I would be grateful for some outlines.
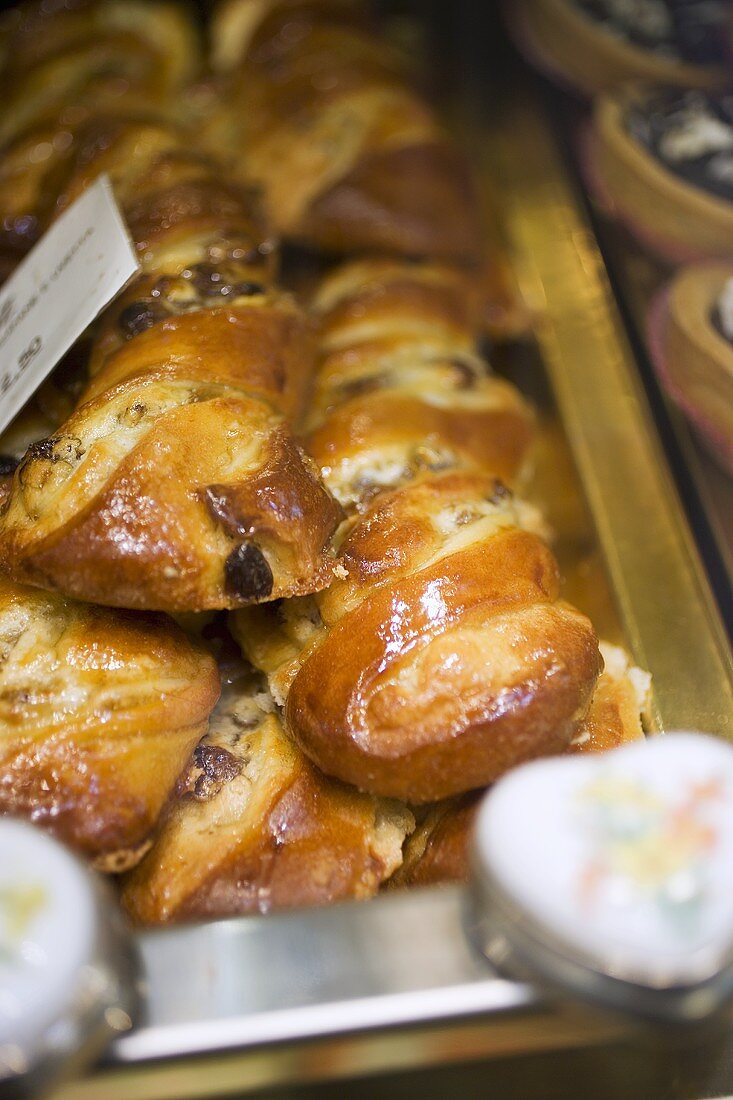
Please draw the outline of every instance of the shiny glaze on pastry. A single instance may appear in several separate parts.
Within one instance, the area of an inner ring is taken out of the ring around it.
[[[105,870],[120,870],[137,861],[189,755],[206,729],[207,720],[220,692],[215,660],[166,617],[109,611],[0,579],[0,813],[26,817],[60,837]]]
[[[483,792],[479,791],[441,802],[423,812],[415,830],[406,841],[403,864],[389,882],[389,886],[409,886],[468,881],[470,873],[470,847],[474,823]],[[601,642],[600,646],[605,667],[597,683],[589,710],[568,750],[571,754],[606,751],[643,737],[642,717],[648,708],[649,676],[632,665],[628,656],[621,648]]]
[[[304,428],[306,447],[319,464],[331,491],[347,510],[364,508],[376,495],[429,472],[458,468],[487,471],[512,482],[522,469],[533,434],[533,414],[514,387],[492,375],[489,365],[477,352],[476,333],[480,329],[479,296],[470,277],[440,264],[406,264],[385,259],[350,263],[329,274],[316,295],[312,306],[319,319],[320,359]]]
[[[532,510],[517,503],[494,478],[468,473],[443,473],[382,495],[347,531],[339,549],[339,576],[324,595],[236,615],[233,628],[249,659],[268,673],[276,698],[284,702],[286,725],[302,748],[325,771],[370,792],[418,803],[432,801],[486,784],[519,761],[564,750],[587,709],[601,664],[593,628],[586,618],[559,600],[559,574],[551,552],[531,528],[537,523]]]
[[[593,629],[586,618],[560,601],[558,568],[541,536],[543,525],[535,510],[517,500],[497,472],[510,480],[520,472],[533,428],[528,409],[511,386],[492,378],[476,351],[472,332],[473,300],[465,278],[437,266],[371,261],[348,265],[327,276],[315,298],[321,352],[311,416],[307,419],[306,445],[319,460],[326,483],[353,515],[339,531],[336,579],[320,596],[234,616],[233,628],[249,660],[267,673],[275,699],[284,706],[286,726],[300,746],[324,771],[369,792],[421,804],[488,784],[512,764],[566,748],[588,707],[601,662]]]
[[[133,920],[147,924],[217,917],[371,897],[401,862],[403,840],[415,825],[411,812],[401,804],[363,794],[327,777],[309,762],[285,731],[266,687],[251,674],[228,671],[229,680],[206,733],[181,779],[154,844],[142,862],[123,882],[122,901]]]
[[[91,379],[77,409],[52,437],[33,444],[15,473],[11,495],[0,517],[0,552],[5,568],[18,580],[109,605],[171,611],[196,611],[311,591],[330,582],[330,538],[340,514],[313,465],[297,445],[286,418],[298,412],[307,385],[314,347],[310,326],[293,301],[272,284],[273,244],[246,188],[221,182],[218,162],[188,149],[184,134],[162,122],[99,117],[81,129],[57,202],[63,208],[104,170],[112,177],[140,257],[143,273],[109,312],[90,362]]]

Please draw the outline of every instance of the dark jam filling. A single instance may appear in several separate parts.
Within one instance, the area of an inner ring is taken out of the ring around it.
[[[576,7],[609,32],[629,43],[663,57],[700,65],[722,65],[726,60],[726,21],[730,9],[728,0],[572,0]]]
[[[714,97],[698,90],[690,91],[668,89],[657,91],[644,100],[633,103],[626,109],[625,124],[628,134],[672,173],[689,184],[726,201],[733,201],[733,95]]]

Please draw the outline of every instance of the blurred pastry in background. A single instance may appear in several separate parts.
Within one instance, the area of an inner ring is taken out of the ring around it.
[[[716,88],[725,85],[728,48],[727,21],[730,6],[722,0],[701,3],[688,0],[522,0],[506,7],[516,40],[529,59],[554,79],[586,96],[617,88],[629,81],[642,81],[686,87]]]
[[[650,312],[648,329],[649,343],[656,369],[664,387],[685,413],[705,446],[724,469],[733,474],[733,260],[726,262],[696,264],[681,270],[656,300]]]
[[[708,258],[733,257],[733,95],[716,96],[699,90],[637,87],[598,98],[585,163],[588,184],[601,204],[622,221],[635,238],[656,256],[673,264]]]

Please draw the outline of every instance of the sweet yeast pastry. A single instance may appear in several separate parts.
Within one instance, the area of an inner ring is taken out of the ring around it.
[[[423,811],[416,828],[406,841],[403,863],[390,880],[389,886],[432,885],[442,883],[467,881],[470,874],[470,842],[475,819],[483,793],[479,791],[443,801]],[[567,751],[571,753],[602,752],[642,738],[644,734],[642,720],[648,709],[649,675],[633,665],[624,649],[601,641],[600,647],[604,662],[604,669],[597,683],[589,709]]]
[[[476,196],[464,161],[426,103],[411,89],[387,42],[372,33],[359,6],[344,0],[222,0],[213,15],[213,64],[228,76],[223,85],[219,127],[212,131],[219,142],[222,123],[230,141],[241,147],[243,171],[261,187],[268,211],[278,231],[286,238],[329,252],[387,252],[474,262],[481,258],[481,237]]]
[[[541,517],[507,488],[522,466],[531,436],[531,418],[515,390],[491,377],[470,339],[470,309],[447,273],[433,267],[374,262],[346,266],[327,278],[315,300],[321,319],[321,359],[305,444],[318,459],[326,482],[352,514],[339,531],[337,577],[329,589],[318,595],[234,615],[233,628],[249,660],[267,673],[276,702],[284,706],[285,724],[305,753],[327,773],[374,794],[422,804],[486,785],[519,760],[564,750],[587,711],[602,661],[590,621],[560,600],[558,567],[543,538]]]
[[[319,319],[320,360],[304,425],[306,448],[318,463],[333,494],[347,510],[363,510],[376,495],[427,473],[456,468],[489,472],[511,484],[518,478],[525,464],[533,434],[533,413],[514,387],[494,376],[476,348],[480,326],[480,300],[470,276],[439,263],[410,264],[376,259],[347,264],[334,270],[320,285],[312,306]]]
[[[695,427],[701,440],[724,469],[733,474],[733,260],[705,262],[682,268],[662,292],[650,311],[648,333],[653,360],[662,383]]]
[[[137,3],[68,6],[49,15],[45,5],[23,9],[8,33],[9,45],[25,58],[27,80],[38,88],[34,121],[67,136],[62,156],[29,154],[38,166],[31,213],[40,227],[63,210],[104,171],[110,176],[133,237],[144,272],[108,316],[89,364],[93,377],[77,411],[48,438],[36,439],[21,463],[1,526],[2,561],[17,579],[105,604],[182,611],[230,606],[279,594],[311,590],[330,580],[329,538],[339,513],[286,425],[304,397],[312,354],[310,327],[292,301],[273,286],[275,247],[248,188],[228,182],[220,162],[197,151],[188,133],[166,118],[168,102],[195,66],[192,33],[179,8],[153,4],[136,54],[135,26],[145,20]],[[100,53],[122,51],[119,70],[110,59],[98,71],[95,54],[101,36]],[[101,78],[117,73],[117,99]],[[61,67],[56,85],[47,67]],[[31,124],[25,113],[16,128]]]
[[[601,96],[596,103],[586,162],[588,182],[599,198],[650,251],[673,263],[687,262],[702,258],[730,258],[733,254],[733,107],[729,95],[718,96],[698,90],[684,90],[655,87],[636,87]]]
[[[587,618],[560,601],[558,569],[550,550],[534,530],[533,512],[515,501],[500,481],[484,475],[450,472],[419,480],[380,497],[346,532],[338,550],[342,576],[324,594],[236,616],[234,629],[249,659],[269,673],[275,695],[284,702],[286,724],[300,746],[325,772],[373,793],[421,804],[486,785],[519,761],[562,751],[573,737],[589,705],[601,661],[593,628]]]
[[[726,57],[728,4],[723,0],[701,3],[680,3],[673,0],[518,0],[505,8],[519,43],[530,58],[557,79],[586,95],[617,89],[631,81],[695,87],[721,87],[726,81]]]
[[[181,779],[153,846],[138,867],[123,880],[122,902],[135,922],[150,924],[254,913],[305,905],[323,905],[345,899],[371,897],[401,863],[403,841],[415,824],[410,810],[396,802],[362,794],[322,774],[300,751],[286,732],[265,684],[250,671],[229,667],[226,685],[207,732]]]
[[[52,210],[56,193],[46,185],[50,174],[62,168],[74,145],[77,128],[88,118],[101,113],[155,112],[175,116],[183,105],[182,87],[195,75],[201,64],[201,48],[190,16],[181,5],[160,0],[70,0],[62,5],[30,0],[4,12],[0,21],[0,85],[4,107],[0,128],[0,240],[4,265],[11,266],[39,236]]]
[[[185,134],[161,120],[99,116],[80,128],[64,179],[57,181],[57,207],[63,208],[104,170],[110,175],[122,203],[142,266],[142,274],[111,308],[90,361],[90,382],[72,416],[50,437],[32,445],[16,471],[10,497],[0,517],[0,560],[14,579],[108,605],[178,612],[240,606],[251,601],[312,591],[329,583],[331,572],[330,538],[340,511],[323,486],[316,468],[297,445],[288,422],[303,401],[312,362],[313,336],[301,310],[272,283],[273,243],[246,188],[224,182],[219,163],[189,148]]]
[[[104,870],[119,871],[134,864],[145,849],[155,823],[193,749],[204,732],[220,691],[215,659],[165,617],[106,610],[0,579],[0,813],[26,817],[57,835]]]

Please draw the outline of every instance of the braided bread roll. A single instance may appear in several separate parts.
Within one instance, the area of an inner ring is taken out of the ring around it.
[[[533,437],[533,415],[515,387],[491,375],[485,360],[477,353],[476,334],[480,326],[480,299],[471,280],[459,271],[437,264],[408,265],[388,260],[371,260],[344,265],[325,278],[312,304],[319,319],[320,359],[307,418],[304,423],[306,446],[323,471],[331,491],[345,508],[361,510],[380,492],[403,484],[424,473],[459,468],[491,473],[507,482],[517,480]]]
[[[480,231],[477,201],[466,165],[428,106],[407,84],[398,61],[386,43],[371,33],[354,3],[305,0],[224,0],[215,11],[213,23],[213,64],[230,75],[222,96],[229,138],[241,147],[244,172],[262,187],[267,209],[278,231],[287,238],[330,252],[378,251],[472,262],[480,260]]]
[[[254,213],[249,191],[219,181],[219,164],[187,149],[185,137],[167,123],[97,118],[78,134],[70,173],[57,202],[63,207],[103,171],[110,172],[122,201],[144,272],[110,310],[91,360],[91,380],[78,408],[51,438],[33,445],[16,471],[10,498],[0,518],[0,553],[6,569],[17,580],[107,605],[178,612],[242,606],[250,601],[314,591],[330,582],[332,559],[329,539],[341,515],[313,464],[296,444],[285,417],[296,414],[303,399],[312,362],[313,338],[308,323],[289,297],[272,286],[273,243]]]
[[[0,813],[26,817],[51,831],[106,870],[123,870],[140,858],[155,823],[197,741],[203,734],[220,690],[215,660],[171,622],[155,616],[137,616],[77,603],[0,579]]]
[[[124,882],[121,900],[134,921],[146,924],[226,916],[304,905],[325,905],[342,899],[371,897],[401,862],[403,841],[415,822],[410,811],[396,803],[359,793],[323,776],[303,755],[287,735],[265,688],[240,669],[223,693],[208,732],[195,751],[151,850]]]
[[[46,181],[62,168],[73,147],[77,128],[90,116],[104,112],[178,112],[182,86],[194,76],[200,65],[200,49],[192,23],[180,5],[158,1],[143,3],[136,0],[70,0],[62,6],[33,0],[5,12],[0,23],[0,86],[4,107],[0,128],[0,244],[11,257],[19,258],[39,236],[52,212],[55,194]]]
[[[543,538],[538,513],[514,497],[501,478],[517,476],[531,437],[530,414],[514,388],[491,377],[475,350],[465,278],[438,267],[374,262],[350,265],[327,278],[316,298],[322,356],[305,441],[333,492],[353,513],[339,532],[337,578],[328,590],[314,597],[234,615],[232,627],[249,661],[267,673],[275,699],[284,706],[285,724],[305,753],[326,773],[375,794],[423,804],[486,785],[516,762],[566,749],[587,710],[602,663],[590,621],[560,601],[558,567]]]
[[[450,882],[466,882],[470,874],[470,845],[475,820],[483,793],[479,791],[441,802],[428,809],[405,845],[403,863],[389,882],[390,886],[432,885]],[[604,669],[597,683],[588,713],[581,723],[568,751],[572,753],[603,752],[644,737],[641,717],[648,709],[649,675],[632,665],[627,654],[619,647],[601,642],[600,647],[604,662]]]
[[[592,626],[585,617],[560,601],[558,569],[550,550],[533,530],[536,518],[495,479],[475,474],[443,473],[383,495],[347,532],[339,548],[340,579],[318,597],[235,615],[233,628],[249,660],[268,673],[276,697],[284,703],[286,724],[303,751],[327,773],[372,793],[422,804],[488,784],[515,763],[566,749],[586,711],[602,664]]]

